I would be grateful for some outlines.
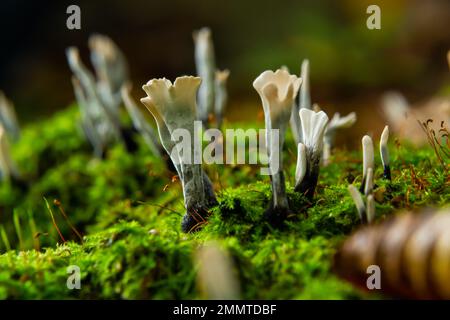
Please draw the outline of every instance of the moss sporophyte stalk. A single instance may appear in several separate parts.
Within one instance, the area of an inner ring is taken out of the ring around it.
[[[414,275],[411,292],[427,297],[429,293],[447,297],[448,286],[435,283],[438,279],[448,279],[447,231],[448,214],[421,212],[424,207],[447,208],[450,199],[448,172],[448,132],[446,121],[421,119],[419,128],[429,144],[416,145],[401,137],[395,123],[385,127],[379,139],[379,152],[374,153],[375,134],[365,134],[356,150],[343,148],[338,138],[342,130],[355,124],[357,116],[354,111],[345,116],[327,114],[326,109],[310,100],[309,60],[303,60],[299,77],[285,68],[264,71],[253,81],[263,121],[231,122],[224,117],[228,101],[227,82],[229,71],[217,69],[211,30],[204,28],[194,32],[196,75],[177,77],[173,82],[165,78],[151,79],[142,86],[144,96],[140,101],[133,98],[128,63],[122,51],[110,38],[97,34],[89,37],[92,71],[84,64],[76,47],[67,48],[66,55],[71,72],[76,103],[50,117],[19,128],[12,103],[0,93],[0,299],[240,299],[354,299],[387,297],[380,292],[370,295],[343,279],[350,279],[358,286],[369,256],[398,272],[392,261],[407,265],[406,276]],[[394,105],[390,117],[411,111],[403,99],[395,94],[387,97],[387,104]],[[402,295],[394,272],[387,281],[392,288],[387,294]],[[389,216],[398,217],[403,210],[414,211],[392,224],[382,224]],[[372,252],[387,251],[394,258],[387,262]],[[431,249],[437,249],[432,270],[427,270]],[[76,281],[68,285],[69,276],[77,276]],[[406,239],[409,232],[414,236],[410,243]],[[355,236],[348,236],[366,224]],[[440,130],[432,129],[440,121]],[[406,256],[398,254],[405,247]],[[387,234],[403,236],[385,238]]]

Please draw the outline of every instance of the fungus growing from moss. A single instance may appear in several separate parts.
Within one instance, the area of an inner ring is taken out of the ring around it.
[[[91,61],[94,68],[97,80],[97,90],[100,98],[106,107],[117,117],[119,117],[119,108],[122,100],[120,91],[122,86],[128,81],[128,65],[124,55],[116,44],[109,37],[98,34],[94,34],[89,37],[88,42],[91,54]]]
[[[7,133],[12,139],[17,140],[20,138],[20,128],[18,123],[16,114],[13,103],[6,97],[4,93],[0,89],[0,122],[4,129]]]
[[[119,138],[125,145],[129,152],[133,152],[138,148],[132,137],[130,130],[122,125],[120,120],[118,107],[117,103],[121,103],[121,95],[120,90],[113,95],[108,90],[100,88],[109,88],[109,85],[105,84],[103,80],[97,80],[92,73],[82,62],[80,58],[78,48],[71,47],[66,50],[66,54],[69,66],[75,76],[72,80],[75,93],[82,115],[82,126],[86,136],[93,146],[95,154],[102,158],[108,144]],[[116,102],[112,103],[113,99]]]
[[[389,153],[388,145],[389,133],[389,128],[390,127],[386,126],[385,127],[380,138],[380,153],[381,159],[383,166],[383,177],[388,180],[391,180],[390,158]]]
[[[216,124],[217,128],[220,128],[223,120],[223,116],[226,106],[228,99],[227,86],[226,88],[227,81],[230,73],[227,69],[225,70],[217,70],[215,74],[215,110]]]
[[[183,218],[181,229],[185,232],[193,231],[200,227],[209,214],[209,209],[217,203],[211,182],[200,165],[195,160],[201,157],[200,150],[196,148],[182,149],[175,143],[179,138],[180,130],[189,134],[190,139],[196,138],[195,130],[196,112],[197,107],[196,96],[201,81],[199,77],[183,76],[176,79],[174,83],[166,79],[153,79],[143,86],[143,90],[147,93],[147,97],[140,100],[146,106],[157,122],[161,142],[176,168],[182,184],[186,213]],[[191,146],[196,145],[191,141]],[[188,138],[184,135],[183,139]]]
[[[301,83],[301,79],[294,75],[290,75],[286,70],[279,69],[275,72],[271,71],[265,71],[254,80],[253,85],[260,96],[265,116],[266,136],[266,144],[268,152],[269,164],[273,195],[271,205],[265,215],[271,223],[276,224],[282,221],[289,211],[289,207],[285,189],[285,182],[281,155],[284,143],[284,138],[291,114],[293,103],[299,89]],[[272,139],[271,130],[278,130],[279,135],[279,139]]]
[[[326,126],[328,122],[328,116],[323,111],[317,112],[304,108],[300,110],[300,116],[302,127],[302,141],[298,145],[298,154],[296,172],[295,191],[306,195],[310,200],[313,197],[318,179],[323,148],[323,138]]]
[[[10,149],[8,141],[5,130],[1,124],[0,126],[0,179],[3,181],[8,181],[12,180],[19,181],[21,180],[21,175],[15,163],[10,154]]]
[[[214,112],[215,94],[215,76],[216,68],[214,50],[210,28],[205,27],[201,29],[193,32],[193,37],[195,45],[195,62],[198,76],[202,79],[198,94],[198,117],[205,125],[208,121],[208,116]]]
[[[363,193],[365,188],[368,171],[369,167],[373,170],[374,166],[374,153],[373,142],[370,136],[366,135],[362,138],[363,158],[363,175],[360,190],[361,193]]]
[[[348,188],[350,194],[354,202],[357,209],[358,213],[360,219],[363,224],[368,223],[372,223],[375,217],[375,201],[372,193],[366,196],[366,203],[365,205],[361,194],[354,185],[349,185]]]
[[[301,75],[302,83],[298,97],[297,102],[294,102],[292,113],[290,120],[290,124],[296,144],[300,143],[302,140],[302,128],[301,121],[298,115],[299,115],[300,109],[304,108],[307,109],[311,109],[311,98],[310,94],[309,73],[309,60],[305,59],[302,63],[301,68]]]
[[[345,117],[341,117],[339,113],[335,113],[332,118],[329,122],[324,135],[323,159],[324,165],[328,165],[331,152],[334,142],[336,133],[339,129],[348,128],[352,126],[356,121],[356,112],[352,112]]]

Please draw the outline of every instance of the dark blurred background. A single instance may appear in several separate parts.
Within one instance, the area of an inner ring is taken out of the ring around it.
[[[212,29],[218,67],[232,70],[229,81],[230,103],[227,115],[230,120],[255,118],[260,109],[259,100],[251,83],[264,69],[275,69],[285,64],[292,72],[299,73],[302,58],[310,58],[312,95],[313,101],[332,110],[357,111],[359,117],[373,119],[382,91],[394,89],[401,90],[411,101],[421,101],[435,93],[448,78],[446,53],[450,46],[450,0],[397,0],[383,1],[369,0],[285,1],[239,0],[217,1],[206,0],[136,1],[59,1],[49,2],[14,0],[1,0],[0,9],[0,87],[15,104],[22,123],[42,117],[71,103],[74,98],[64,51],[66,47],[74,45],[80,48],[84,62],[88,63],[87,37],[96,31],[110,36],[123,50],[129,60],[136,98],[143,95],[140,86],[153,77],[164,77],[172,79],[179,75],[195,73],[192,31],[206,25]],[[66,29],[66,7],[74,3],[81,7],[82,31]],[[381,7],[381,30],[368,30],[366,26],[366,7],[375,3]]]

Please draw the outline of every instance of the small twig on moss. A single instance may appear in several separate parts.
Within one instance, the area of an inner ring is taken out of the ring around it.
[[[81,243],[83,243],[83,237],[81,234],[75,227],[71,222],[64,210],[60,201],[56,199],[54,199],[53,203],[57,206],[61,214],[71,229],[77,236],[80,240]]]
[[[64,244],[66,241],[61,232],[57,224],[50,206],[46,198],[44,196],[44,200],[47,208],[50,214],[52,221],[52,222],[60,237]]]

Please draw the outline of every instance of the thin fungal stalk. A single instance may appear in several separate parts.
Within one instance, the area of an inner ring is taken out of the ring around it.
[[[221,127],[223,121],[223,117],[226,107],[228,101],[227,82],[230,73],[229,70],[217,70],[215,74],[215,117],[217,129]]]
[[[368,169],[370,168],[374,169],[374,151],[373,142],[370,136],[366,135],[362,138],[363,158],[363,175],[360,190],[361,193],[365,192],[364,191],[365,186],[367,177]]]
[[[289,211],[289,207],[285,187],[285,181],[281,156],[284,142],[284,138],[291,114],[293,103],[299,89],[301,83],[301,79],[285,70],[279,69],[276,71],[265,71],[254,80],[253,85],[260,96],[265,116],[266,136],[266,144],[268,151],[269,165],[271,173],[272,197],[271,205],[266,214],[266,218],[273,224],[279,224],[284,220]],[[272,130],[278,130],[278,139],[273,139]]]
[[[300,118],[298,116],[301,108],[311,109],[310,85],[309,82],[309,60],[305,59],[302,63],[301,68],[301,75],[302,83],[298,97],[298,99],[295,99],[294,102],[292,113],[290,120],[290,124],[296,144],[300,143],[302,140],[302,126]]]
[[[317,112],[304,108],[300,110],[300,117],[302,125],[302,136],[303,140],[298,145],[298,154],[296,172],[295,191],[305,195],[309,199],[313,198],[318,179],[320,169],[320,165],[323,149],[323,138],[328,119],[327,115],[323,111]]]
[[[93,146],[95,155],[99,157],[103,157],[107,145],[112,141],[120,137],[120,124],[117,119],[102,102],[97,91],[96,82],[95,78],[91,71],[83,64],[80,58],[78,49],[74,47],[67,48],[66,54],[69,66],[73,73],[72,82],[75,94],[80,110],[82,117],[82,126],[86,136]]]
[[[362,223],[365,223],[367,220],[366,208],[363,200],[361,194],[355,186],[351,184],[348,187],[349,192],[354,202],[360,219]]]
[[[213,114],[215,101],[215,76],[216,68],[214,50],[212,39],[211,30],[207,26],[197,31],[194,31],[193,36],[195,47],[195,61],[197,74],[202,80],[198,94],[198,117],[206,126],[209,116]]]
[[[0,122],[3,126],[5,130],[11,138],[17,141],[20,137],[20,129],[17,118],[13,103],[6,97],[4,93],[0,89]]]
[[[197,77],[184,76],[176,79],[174,83],[166,79],[153,79],[143,86],[143,90],[147,93],[147,97],[140,99],[156,120],[161,142],[169,155],[179,175],[182,184],[186,213],[183,218],[182,225],[182,231],[187,232],[196,230],[208,217],[210,208],[217,203],[211,182],[196,159],[200,159],[201,155],[199,150],[195,146],[196,128],[194,124],[196,117],[196,96],[201,79]],[[181,137],[184,145],[174,143]],[[184,147],[185,139],[189,137],[188,147]]]
[[[22,178],[17,166],[10,153],[10,148],[7,136],[6,137],[6,132],[2,125],[0,125],[0,179],[4,181],[21,181]]]
[[[385,126],[380,139],[380,153],[383,166],[383,177],[388,180],[391,180],[390,156],[389,153],[388,145],[389,133],[389,127]]]
[[[338,130],[351,127],[356,121],[356,112],[352,112],[345,117],[341,117],[339,113],[335,113],[332,118],[329,122],[324,135],[323,161],[324,165],[328,165],[330,160],[331,150],[334,144],[336,134]]]
[[[367,196],[373,192],[373,170],[372,168],[368,168],[367,173],[367,175],[365,183],[364,191],[364,195]]]
[[[128,82],[128,65],[124,55],[116,44],[107,36],[99,34],[94,34],[89,37],[88,42],[91,54],[91,61],[96,73],[97,81],[97,90],[100,98],[104,104],[115,117],[119,118],[119,109],[121,101],[121,89],[124,84]]]

